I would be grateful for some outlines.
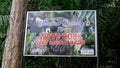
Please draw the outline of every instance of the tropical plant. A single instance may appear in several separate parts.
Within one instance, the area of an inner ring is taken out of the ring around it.
[[[86,10],[92,9],[97,10],[98,35],[98,44],[100,68],[109,68],[109,67],[113,68],[117,68],[117,62],[120,63],[120,61],[116,61],[120,59],[118,56],[120,56],[118,53],[119,53],[120,49],[119,45],[120,45],[118,41],[120,40],[120,29],[119,31],[120,23],[120,4],[119,0],[85,0],[87,1],[83,0],[29,0],[28,10],[34,11],[37,10],[37,11],[42,10],[73,10],[73,9],[77,10],[81,9],[83,10],[88,9]],[[84,68],[92,68],[91,65],[96,65],[96,58],[75,58],[65,57],[61,58],[57,57],[53,58],[54,57],[24,57],[23,55],[23,68],[56,68],[54,67],[61,68],[61,67],[66,68],[68,67],[75,68],[79,67]],[[8,20],[9,22],[9,16],[6,16],[10,14],[10,12],[12,0],[3,0],[5,1],[0,1],[0,21],[0,61],[1,63],[3,48],[4,48],[4,44],[7,32],[8,24],[9,26]],[[119,65],[120,67],[120,64]]]

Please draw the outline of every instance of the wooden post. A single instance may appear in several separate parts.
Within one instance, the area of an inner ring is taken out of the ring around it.
[[[7,35],[5,46],[3,56],[2,63],[2,67],[0,68],[20,68],[21,56],[22,41],[22,37],[24,29],[24,15],[27,9],[28,0],[13,0],[11,10],[10,16],[10,20],[9,24],[10,22],[9,29]]]

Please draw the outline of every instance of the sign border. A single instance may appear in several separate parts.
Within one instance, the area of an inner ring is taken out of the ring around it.
[[[46,57],[98,57],[98,44],[97,31],[97,16],[96,12],[98,11],[94,10],[55,10],[53,11],[27,11],[26,19],[25,24],[26,25],[25,28],[24,38],[24,42],[23,45],[24,43],[23,48],[23,56],[33,56]],[[28,14],[30,13],[34,13],[38,12],[36,13],[43,12],[71,12],[72,11],[94,11],[95,13],[95,55],[26,55],[25,52],[25,48],[26,34],[27,30],[28,18]]]

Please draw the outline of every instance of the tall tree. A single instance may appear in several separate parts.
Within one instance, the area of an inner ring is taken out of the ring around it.
[[[24,15],[26,11],[28,2],[28,0],[13,0],[11,9],[10,18],[10,24],[9,29],[7,35],[5,46],[4,51],[2,62],[2,68],[20,68],[21,56],[22,39],[22,37],[24,29],[23,30],[24,24]]]

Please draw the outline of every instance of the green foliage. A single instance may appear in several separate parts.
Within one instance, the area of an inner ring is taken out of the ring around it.
[[[9,15],[10,13],[11,6],[12,0],[1,0],[3,1],[0,0],[0,15]]]
[[[37,5],[42,7],[38,7],[39,10],[50,10],[51,6],[52,0],[43,0]]]
[[[120,17],[119,13],[120,9],[120,7],[115,5],[118,5],[118,1],[112,1],[109,3],[105,3],[101,6],[102,7],[98,9],[98,27],[99,25],[98,32],[99,30],[98,34],[99,38],[99,43],[97,43],[101,46],[99,46],[100,50],[99,48],[100,59],[100,62],[103,62],[99,64],[101,64],[102,67],[105,67],[107,65],[109,66],[110,65],[108,61],[110,61],[112,59],[115,59],[111,61],[114,62],[110,64],[113,65],[110,67],[115,68],[116,68],[117,63],[115,57],[117,58],[117,51],[120,51],[116,48],[119,48],[119,44],[117,42],[118,38],[119,40],[120,34],[119,36],[120,31],[118,30],[120,26],[119,22],[120,22],[119,18],[117,17]],[[115,54],[110,56],[110,53],[113,54]],[[106,59],[108,58],[112,58],[110,59]],[[113,4],[114,2],[114,6]],[[113,50],[115,51],[112,51]]]
[[[2,34],[6,34],[7,30],[7,28],[9,24],[8,21],[9,23],[9,16],[7,15],[0,15],[0,36]]]
[[[73,10],[73,9],[77,10],[82,9],[82,10],[87,9],[93,9],[97,10],[97,14],[98,32],[98,40],[99,52],[99,56],[100,68],[117,68],[117,60],[118,56],[120,56],[119,54],[117,54],[120,50],[119,43],[116,41],[119,41],[120,35],[120,28],[119,30],[120,24],[119,25],[120,21],[120,4],[119,0],[83,0],[29,0],[28,10],[38,10],[36,11],[43,10]],[[94,63],[96,63],[92,61],[95,61],[94,58],[88,60],[88,58],[71,58],[65,57],[61,58],[57,57],[55,58],[51,57],[23,57],[23,67],[28,68],[62,68],[60,67],[66,68],[70,68],[68,67],[75,68],[79,67],[84,68],[94,68],[89,66],[91,62]],[[2,54],[4,46],[7,30],[9,24],[8,23],[9,19],[8,21],[9,16],[2,16],[5,15],[9,15],[10,13],[11,6],[12,2],[12,0],[0,0],[0,36],[0,63],[1,65]],[[25,43],[28,45],[28,42]],[[118,63],[120,63],[119,61]],[[94,65],[93,63],[92,65]]]
[[[25,43],[25,48],[28,48],[29,44],[31,40],[35,35],[35,33],[31,33],[27,32],[26,35],[26,40],[24,41]],[[28,53],[28,50],[26,50],[25,53]]]
[[[32,11],[32,10],[36,11],[35,10],[39,11],[37,10],[50,10],[52,5],[51,4],[52,0],[29,0],[29,3],[28,10]]]
[[[73,55],[80,55],[78,51],[77,52],[77,48],[76,50],[74,45],[72,45],[72,51],[73,49],[72,54]]]
[[[27,33],[26,35],[25,46],[27,47],[30,41],[30,33]]]

